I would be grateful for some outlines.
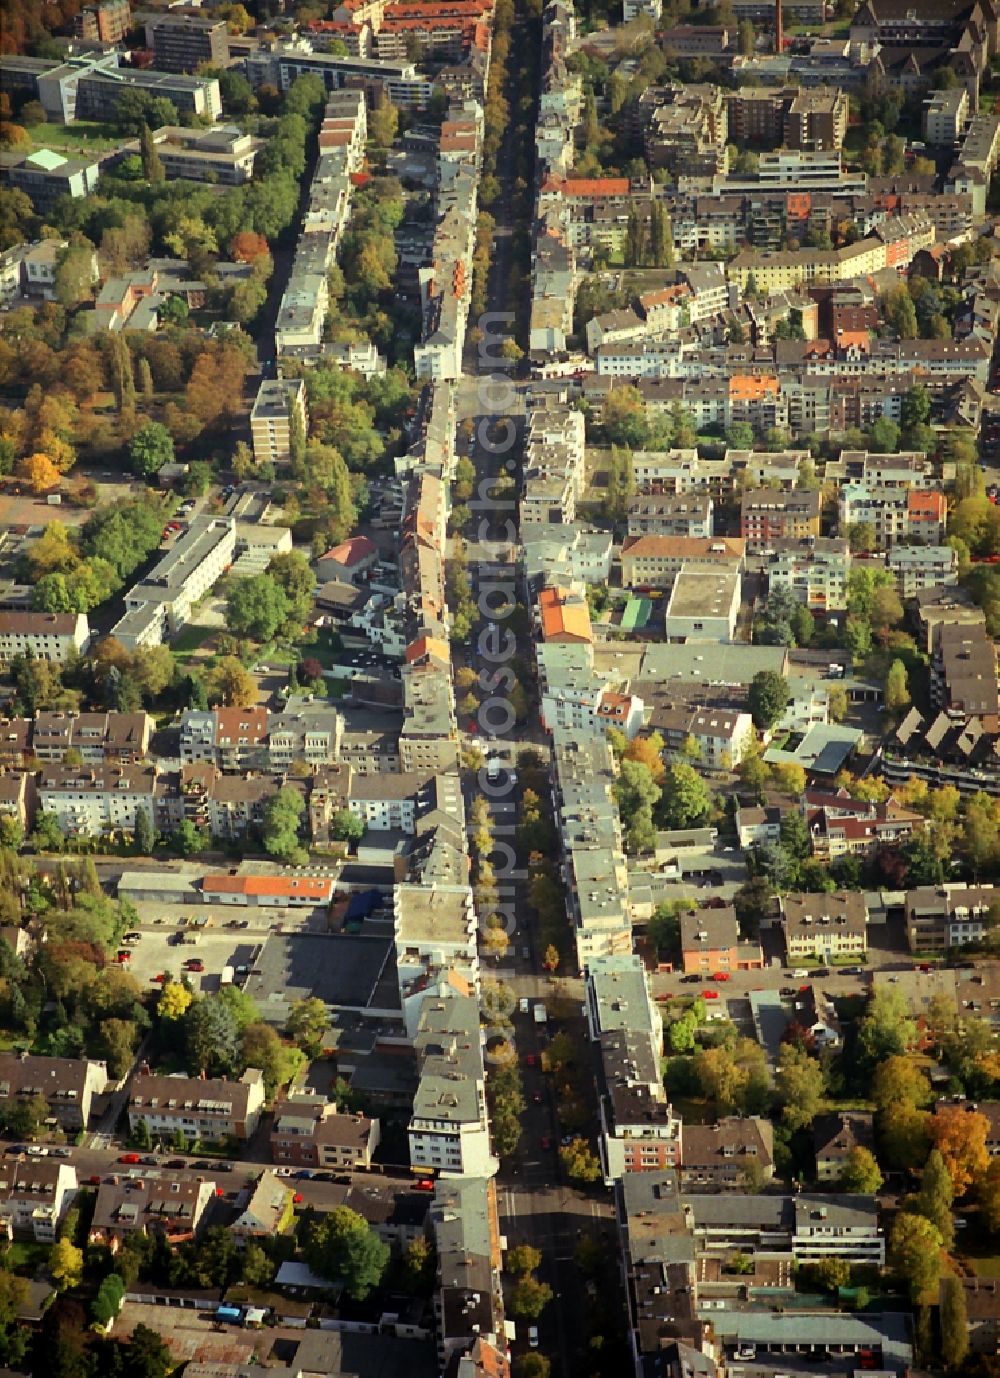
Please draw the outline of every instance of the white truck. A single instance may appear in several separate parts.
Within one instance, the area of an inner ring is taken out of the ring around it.
[[[231,965],[225,965],[222,969],[220,976],[220,986],[233,985],[235,974],[235,968]]]
[[[547,1020],[547,1013],[545,1005],[542,1001],[538,1001],[534,1004],[533,1011],[534,1022],[539,1025],[546,1024]]]

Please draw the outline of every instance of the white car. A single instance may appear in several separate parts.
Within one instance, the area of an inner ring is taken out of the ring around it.
[[[272,1169],[274,1176],[279,1177],[287,1178],[293,1175],[292,1169],[287,1167],[279,1167]]]
[[[539,1341],[538,1330],[537,1326],[532,1325],[528,1331],[528,1340],[530,1348],[534,1349],[538,1348]]]

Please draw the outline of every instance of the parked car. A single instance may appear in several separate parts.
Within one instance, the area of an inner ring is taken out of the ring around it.
[[[141,1156],[137,1153],[131,1152],[120,1155],[118,1159],[120,1163],[128,1165],[138,1165],[141,1161]]]
[[[531,1349],[537,1349],[539,1344],[539,1335],[537,1326],[533,1325],[529,1327],[528,1334],[529,1345]]]
[[[709,989],[702,993],[702,998],[709,1000],[719,1000],[719,995],[717,991],[712,989]]]
[[[712,978],[713,982],[721,983],[728,982],[731,978],[729,973],[721,971],[713,973]]]
[[[198,958],[193,958],[185,961],[183,965],[185,970],[194,973],[203,973],[205,970],[205,965],[203,960]]]

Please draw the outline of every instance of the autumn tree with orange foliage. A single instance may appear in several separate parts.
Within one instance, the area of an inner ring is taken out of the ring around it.
[[[986,1146],[990,1125],[983,1113],[958,1106],[939,1106],[927,1123],[927,1131],[931,1144],[939,1150],[952,1182],[956,1198],[964,1196],[972,1184],[984,1176],[989,1166],[989,1155]]]
[[[47,455],[37,452],[20,461],[17,467],[18,476],[26,481],[34,493],[39,494],[57,487],[60,479],[60,471]]]
[[[661,755],[664,744],[660,735],[655,733],[647,736],[635,737],[625,751],[625,758],[646,766],[655,784],[661,784],[665,775],[665,767]]]
[[[226,344],[200,355],[193,369],[186,388],[186,407],[205,427],[229,418],[238,412],[241,404],[243,383],[246,371],[246,361],[240,349]]]
[[[234,236],[229,245],[229,251],[233,261],[245,263],[252,263],[261,258],[270,256],[270,249],[267,239],[261,234],[251,231],[241,231]]]

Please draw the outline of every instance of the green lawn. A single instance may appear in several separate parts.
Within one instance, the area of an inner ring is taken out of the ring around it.
[[[214,635],[218,629],[206,626],[194,624],[189,624],[183,628],[171,642],[170,649],[177,656],[189,655],[198,649]]]
[[[80,120],[66,126],[48,123],[42,123],[26,126],[27,131],[36,149],[46,147],[73,154],[109,148],[121,142],[121,137],[111,125],[100,122]]]

